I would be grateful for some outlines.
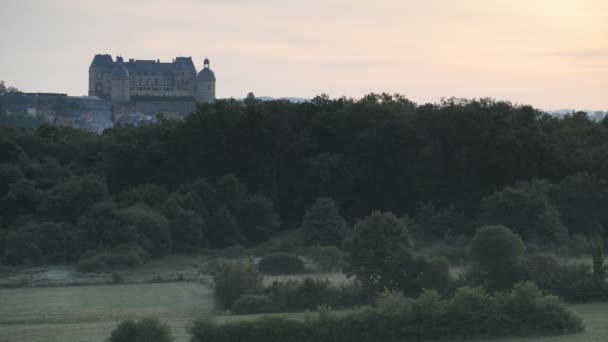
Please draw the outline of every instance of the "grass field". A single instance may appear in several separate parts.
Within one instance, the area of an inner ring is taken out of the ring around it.
[[[129,318],[137,318],[147,316],[156,317],[170,325],[177,342],[185,342],[189,340],[186,328],[191,321],[204,315],[212,309],[212,292],[208,287],[193,283],[164,283],[158,284],[98,286],[39,288],[0,289],[0,341],[5,342],[100,342],[104,341],[119,321]],[[570,305],[570,308],[584,319],[586,330],[583,334],[564,336],[500,339],[495,342],[591,342],[608,341],[608,304]],[[217,318],[221,322],[244,319],[252,319],[259,316],[226,316]],[[294,318],[303,318],[308,314],[289,314]]]
[[[160,284],[68,287],[0,289],[0,338],[3,342],[40,341],[84,342],[103,341],[118,322],[124,319],[148,316],[157,317],[170,324],[179,341],[188,341],[188,336],[184,328],[190,321],[212,310],[212,291],[208,287],[193,283],[164,283]]]

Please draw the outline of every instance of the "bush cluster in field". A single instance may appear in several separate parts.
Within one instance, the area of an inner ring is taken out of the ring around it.
[[[336,308],[351,307],[369,303],[371,299],[370,294],[362,289],[357,283],[345,284],[338,286],[331,285],[329,281],[306,279],[302,282],[292,281],[276,281],[265,287],[262,282],[262,275],[252,261],[232,261],[224,260],[214,263],[214,292],[217,304],[224,308],[240,314],[278,312],[311,310],[321,305],[326,305]]]
[[[479,337],[520,336],[575,333],[583,330],[581,320],[564,309],[555,297],[544,296],[533,283],[517,284],[510,292],[501,292],[491,295],[479,288],[460,288],[451,298],[445,299],[433,291],[427,291],[415,299],[406,299],[400,295],[386,293],[381,295],[374,306],[363,308],[355,312],[338,317],[328,311],[322,311],[318,319],[308,319],[304,321],[296,321],[283,318],[264,318],[252,321],[233,322],[219,325],[209,320],[197,321],[190,329],[193,342],[224,342],[249,341],[272,342],[312,342],[322,341],[341,342],[411,340],[421,341],[443,339],[461,339]]]

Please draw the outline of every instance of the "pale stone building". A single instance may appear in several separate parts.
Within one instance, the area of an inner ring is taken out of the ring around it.
[[[163,97],[209,103],[215,100],[215,90],[216,78],[214,73],[210,68],[209,59],[204,59],[204,67],[198,74],[191,57],[178,57],[169,63],[151,60],[138,60],[130,59],[125,62],[122,57],[117,57],[115,62],[111,55],[96,55],[93,60],[89,69],[89,96],[96,96],[110,100],[116,103],[130,102],[135,99],[150,98],[161,101]]]

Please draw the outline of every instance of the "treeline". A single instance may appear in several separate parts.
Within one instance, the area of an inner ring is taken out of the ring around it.
[[[182,121],[162,121],[157,125],[111,129],[100,136],[66,128],[43,126],[35,130],[0,129],[0,200],[2,261],[12,264],[73,261],[85,255],[92,260],[95,253],[111,253],[114,248],[133,250],[131,255],[161,256],[167,253],[193,251],[203,247],[222,247],[234,244],[251,245],[261,242],[281,229],[299,228],[306,211],[320,196],[334,199],[346,221],[335,224],[347,228],[376,209],[403,214],[416,240],[434,240],[446,236],[472,235],[481,224],[504,224],[527,239],[544,244],[560,244],[575,234],[587,235],[608,225],[608,186],[604,177],[608,172],[608,120],[597,124],[580,112],[558,120],[533,108],[489,100],[445,100],[438,104],[417,105],[402,97],[371,94],[360,100],[319,98],[307,103],[236,101],[228,100],[202,106]],[[112,256],[98,261],[112,263]],[[343,238],[343,233],[326,239]]]

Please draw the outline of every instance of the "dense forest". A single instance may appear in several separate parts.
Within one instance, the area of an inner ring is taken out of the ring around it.
[[[480,225],[506,225],[529,242],[550,246],[567,246],[572,237],[599,234],[608,224],[608,120],[597,123],[578,112],[559,119],[534,108],[490,100],[446,99],[437,104],[418,105],[401,96],[371,94],[359,100],[321,96],[305,103],[220,100],[213,104],[200,105],[194,113],[179,121],[160,120],[161,124],[136,127],[118,127],[97,135],[68,128],[44,126],[31,130],[0,128],[0,262],[11,265],[73,262],[108,252],[138,260],[141,255],[160,257],[167,254],[194,252],[202,248],[219,248],[233,245],[254,246],[282,231],[300,227],[307,211],[320,198],[331,198],[337,204],[347,229],[375,210],[391,211],[406,221],[415,241],[432,241],[451,236],[472,236]]]

